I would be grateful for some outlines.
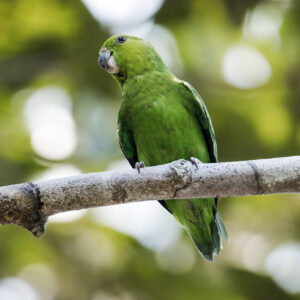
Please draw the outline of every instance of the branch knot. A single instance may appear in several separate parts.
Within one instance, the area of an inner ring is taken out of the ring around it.
[[[37,237],[39,237],[43,235],[45,231],[45,225],[47,221],[47,218],[42,215],[41,210],[44,204],[41,199],[40,190],[37,184],[36,184],[32,182],[28,182],[28,184],[30,188],[33,195],[34,200],[34,204],[36,219],[33,224],[31,224],[34,226],[28,229]]]
[[[173,198],[176,198],[176,195],[178,191],[183,189],[187,187],[192,181],[192,176],[193,170],[192,172],[191,164],[188,160],[181,159],[171,163],[170,168],[172,169],[174,176],[175,191],[174,192]]]

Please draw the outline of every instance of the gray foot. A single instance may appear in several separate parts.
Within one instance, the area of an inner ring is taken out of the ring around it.
[[[141,168],[145,168],[145,165],[143,161],[139,162],[136,162],[135,165],[135,169],[137,169],[139,174],[140,174],[140,170]]]

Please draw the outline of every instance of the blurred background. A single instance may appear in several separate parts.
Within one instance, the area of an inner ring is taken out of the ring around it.
[[[116,127],[117,114],[121,99],[120,91],[113,79],[98,66],[98,51],[103,42],[112,34],[131,34],[144,38],[153,44],[176,76],[189,82],[197,89],[205,101],[212,118],[218,142],[220,161],[228,161],[299,155],[300,141],[300,0],[219,0],[207,1],[185,0],[0,0],[0,186],[32,180],[72,175],[81,173],[129,168],[119,148]],[[38,240],[24,229],[14,226],[0,226],[0,300],[8,300],[133,300],[170,299],[174,300],[219,299],[245,300],[250,299],[300,299],[300,195],[272,195],[224,199],[220,201],[220,210],[230,235],[230,241],[213,264],[204,261],[197,252],[191,241],[174,220],[157,202],[138,203],[59,214],[50,218],[45,236]]]

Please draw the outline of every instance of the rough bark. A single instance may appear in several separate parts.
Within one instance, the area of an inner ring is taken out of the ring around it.
[[[194,165],[189,161],[179,160],[168,164],[141,169],[140,175],[136,170],[131,170],[112,172],[93,173],[71,177],[25,183],[0,187],[0,224],[16,224],[24,227],[31,231],[34,235],[39,236],[43,234],[47,217],[56,213],[72,210],[137,201],[218,197],[222,197],[280,193],[300,193],[300,156],[289,157],[248,161],[202,164]]]

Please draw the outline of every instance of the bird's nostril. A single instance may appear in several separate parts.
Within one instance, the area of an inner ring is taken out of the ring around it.
[[[100,52],[103,53],[109,50],[107,48],[103,48],[103,50],[102,48]]]

